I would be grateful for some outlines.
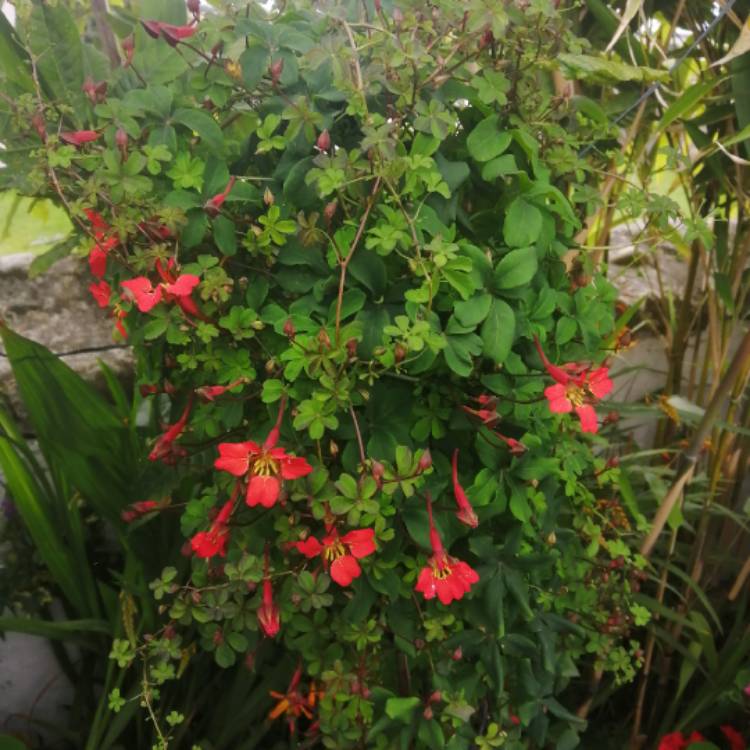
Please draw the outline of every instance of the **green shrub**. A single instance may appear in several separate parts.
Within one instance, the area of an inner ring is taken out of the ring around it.
[[[110,711],[140,699],[157,729],[156,747],[214,739],[190,734],[194,707],[160,701],[164,688],[210,653],[221,668],[276,659],[282,670],[265,674],[255,709],[286,720],[293,735],[331,747],[575,747],[584,722],[574,714],[575,680],[589,669],[631,679],[639,656],[629,630],[649,617],[630,597],[639,569],[624,540],[635,518],[617,496],[618,470],[607,458],[592,406],[612,388],[602,363],[616,334],[613,289],[598,271],[569,261],[591,192],[578,148],[599,134],[574,101],[555,93],[550,71],[559,53],[580,48],[549,2],[368,3],[287,3],[269,15],[253,3],[187,17],[182,4],[160,3],[153,20],[112,19],[118,43],[99,29],[95,44],[82,44],[65,4],[20,6],[18,37],[26,62],[5,78],[13,99],[3,99],[3,186],[56,199],[73,216],[94,277],[92,294],[137,352],[140,410],[157,438],[143,451],[151,494],[120,510],[134,540],[152,523],[181,524],[185,556],[165,543],[162,575],[150,585],[163,620],[156,632],[115,639],[110,656],[132,678],[136,692],[111,694]],[[74,246],[70,241],[47,257],[51,262]],[[217,702],[231,687],[217,682]],[[109,70],[104,52],[122,61]]]

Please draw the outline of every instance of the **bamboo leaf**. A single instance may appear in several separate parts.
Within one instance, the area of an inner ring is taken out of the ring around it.
[[[635,16],[640,10],[643,4],[643,0],[627,0],[626,6],[619,24],[612,38],[606,48],[604,52],[610,52]]]

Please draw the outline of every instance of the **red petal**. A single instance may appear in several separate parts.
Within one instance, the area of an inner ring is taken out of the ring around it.
[[[251,478],[247,489],[246,502],[248,506],[253,507],[259,504],[266,508],[272,507],[276,502],[279,496],[281,487],[280,482],[277,477],[273,476],[254,475]]]
[[[356,558],[362,558],[368,556],[376,551],[376,546],[374,541],[375,529],[361,529],[352,531],[341,537],[341,541],[349,548],[350,554]]]
[[[567,397],[567,392],[565,387],[559,383],[546,388],[544,392],[545,397],[548,399],[550,411],[554,413],[567,413],[572,411],[573,405]]]
[[[106,281],[102,280],[98,284],[93,283],[89,286],[89,290],[99,307],[104,308],[108,306],[111,293],[111,287]]]
[[[303,457],[284,456],[280,461],[280,472],[283,479],[292,480],[306,476],[313,471],[313,467]]]
[[[138,277],[133,279],[121,282],[121,286],[126,289],[130,296],[135,299],[138,309],[144,313],[149,311],[161,301],[162,293],[161,287],[154,288],[149,280],[145,277]]]
[[[90,270],[93,276],[100,279],[106,271],[106,262],[107,260],[106,255],[98,246],[94,246],[91,250],[88,257]]]
[[[174,283],[169,283],[165,284],[166,291],[170,294],[177,296],[185,296],[190,295],[194,288],[200,283],[200,279],[198,276],[191,274],[183,274],[178,277]]]
[[[415,586],[415,590],[422,593],[425,599],[431,599],[435,597],[436,593],[436,580],[433,574],[432,566],[427,565],[420,572],[417,583]]]
[[[348,586],[355,578],[359,577],[361,573],[361,569],[356,559],[350,555],[344,555],[339,557],[331,564],[330,571],[331,578],[341,586]]]
[[[592,405],[586,404],[585,405],[576,407],[576,412],[580,419],[582,432],[590,433],[594,433],[598,432],[598,423],[596,413]]]
[[[719,730],[723,733],[729,744],[729,750],[746,750],[746,744],[743,737],[735,728],[730,725],[721,725]]]
[[[597,398],[602,398],[609,394],[613,388],[613,383],[609,376],[609,370],[605,367],[601,367],[591,373],[588,379],[588,387],[592,394]]]
[[[309,558],[313,558],[319,556],[323,550],[323,546],[317,538],[311,536],[304,539],[306,540],[296,542],[295,546],[298,551]]]
[[[247,473],[249,466],[249,459],[251,452],[249,446],[252,445],[258,447],[254,444],[247,442],[241,443],[221,443],[218,447],[220,457],[215,460],[214,467],[219,470],[227,472],[235,476],[242,476]]]

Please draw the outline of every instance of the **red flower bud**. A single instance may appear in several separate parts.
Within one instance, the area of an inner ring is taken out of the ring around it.
[[[394,356],[396,363],[400,363],[404,360],[408,351],[401,343],[397,343],[394,348]]]
[[[382,7],[381,0],[374,0],[374,6],[376,13],[380,14],[382,11]]]
[[[418,470],[420,473],[428,469],[432,466],[432,461],[431,454],[429,449],[425,449],[420,458],[418,464]]]
[[[399,26],[403,22],[404,18],[403,13],[396,7],[393,12],[393,20],[395,25]]]
[[[200,0],[187,0],[187,7],[188,11],[192,14],[196,21],[200,21]]]
[[[331,345],[331,340],[325,328],[321,328],[318,334],[318,340],[322,348],[326,349],[330,349]]]
[[[480,49],[483,49],[494,41],[494,37],[492,31],[488,28],[482,35],[480,39],[479,46]]]
[[[331,147],[331,140],[329,132],[326,128],[320,134],[317,139],[316,145],[319,150],[323,152],[328,152]]]
[[[371,463],[371,474],[373,478],[379,486],[385,471],[385,467],[379,461],[373,460]]]
[[[44,117],[41,112],[36,112],[31,119],[31,123],[37,132],[41,140],[44,142],[46,141],[46,130]]]
[[[357,355],[357,340],[351,337],[346,343],[347,354],[351,358],[355,358]]]
[[[336,215],[338,205],[336,200],[330,202],[325,206],[324,211],[324,217],[327,223],[331,222]]]
[[[615,468],[619,466],[619,457],[615,456],[613,456],[608,460],[606,464],[606,468]]]
[[[265,187],[263,199],[266,206],[272,206],[275,202],[275,197],[273,193],[270,189],[271,188]]]
[[[462,659],[463,654],[462,653],[462,649],[460,646],[455,649],[451,655],[451,659],[454,661],[458,661]]]
[[[223,633],[221,629],[217,629],[214,634],[213,641],[214,645],[219,646],[224,643],[224,638]]]
[[[125,59],[122,67],[128,67],[132,62],[135,50],[134,43],[134,37],[132,34],[121,40],[121,45]]]
[[[423,717],[428,721],[433,719],[433,713],[432,709],[429,705],[424,709],[423,713]]]
[[[290,317],[285,322],[283,327],[283,331],[286,336],[291,340],[293,340],[296,334],[296,330]]]
[[[117,130],[115,136],[115,143],[117,147],[121,152],[124,158],[127,151],[128,143],[128,136],[124,129],[120,127]]]
[[[428,701],[429,703],[438,702],[442,701],[442,696],[441,692],[442,691],[436,690],[429,696]]]
[[[82,89],[89,99],[92,104],[100,103],[106,100],[107,85],[107,81],[96,82],[89,76],[87,76],[82,87]]]
[[[279,84],[278,83],[283,70],[283,59],[277,59],[269,65],[269,70],[271,78],[273,85]]]

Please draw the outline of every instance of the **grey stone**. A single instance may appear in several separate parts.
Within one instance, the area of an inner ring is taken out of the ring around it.
[[[91,278],[85,259],[78,257],[69,257],[57,263],[46,273],[32,279],[27,275],[34,256],[31,252],[0,257],[0,316],[14,331],[47,347],[84,378],[103,390],[106,386],[97,361],[102,360],[121,378],[129,376],[133,369],[133,358],[130,348],[113,338],[113,323],[107,312],[96,305],[88,290]],[[23,414],[7,357],[0,356],[0,392],[8,398],[12,409],[18,414]]]

